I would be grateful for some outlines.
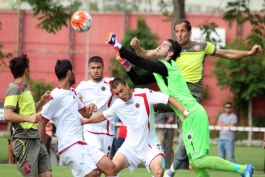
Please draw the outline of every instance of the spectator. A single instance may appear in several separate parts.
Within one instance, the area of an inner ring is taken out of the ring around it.
[[[235,132],[230,130],[221,130],[220,133],[218,147],[219,152],[219,156],[224,159],[226,158],[226,154],[227,154],[230,161],[234,163],[235,163],[234,150],[234,144],[235,136]],[[232,111],[232,103],[230,102],[226,102],[225,105],[225,112],[220,115],[218,121],[217,125],[222,126],[234,126],[237,122],[237,117]]]

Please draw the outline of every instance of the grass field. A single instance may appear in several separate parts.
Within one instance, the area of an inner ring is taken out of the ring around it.
[[[254,165],[255,169],[254,177],[265,177],[263,170],[264,166],[264,161],[265,151],[260,147],[251,147],[237,146],[235,149],[235,155],[237,163],[242,164],[250,163]],[[7,177],[16,177],[21,175],[16,171],[16,165],[10,165],[6,164],[7,160],[7,150],[8,142],[6,137],[0,137],[0,176]],[[149,173],[145,168],[137,168],[132,174],[126,169],[120,173],[120,177],[150,177],[153,175]],[[66,166],[53,166],[53,177],[72,177],[70,169]],[[222,172],[214,171],[210,170],[211,176],[218,177],[239,177],[240,175],[234,173],[228,172]],[[185,170],[179,170],[175,176],[196,177],[195,173],[193,171]],[[217,155],[217,146],[211,146],[210,155]]]

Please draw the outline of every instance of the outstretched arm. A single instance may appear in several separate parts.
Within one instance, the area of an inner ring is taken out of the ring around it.
[[[238,59],[243,58],[245,57],[254,55],[262,51],[261,47],[258,45],[254,45],[250,51],[231,50],[219,49],[217,49],[215,54],[213,55],[216,56],[221,57],[229,59]]]
[[[90,104],[79,110],[79,112],[83,117],[88,118],[92,116],[93,112],[97,111],[97,107],[94,103],[90,103]]]
[[[155,48],[154,50],[146,50],[140,46],[140,40],[135,37],[131,40],[130,44],[132,48],[136,51],[137,55],[141,57],[142,58],[151,59],[156,57],[156,52]]]
[[[40,111],[40,110],[42,107],[44,105],[49,101],[52,99],[50,92],[51,91],[46,91],[44,95],[42,95],[40,100],[39,101],[35,103],[35,107],[37,112]]]
[[[138,75],[132,67],[128,72],[127,70],[127,73],[134,85],[142,85],[149,84],[155,82],[156,82],[156,80],[154,76],[151,72],[147,72],[139,75],[139,73]]]
[[[106,119],[103,114],[104,113],[100,113],[87,119],[81,119],[81,123],[82,125],[92,123],[98,123],[103,121],[106,120]]]
[[[121,58],[125,58],[126,59],[131,63],[139,67],[151,72],[157,73],[163,76],[168,76],[168,72],[166,66],[162,62],[158,61],[156,61],[146,60],[140,57],[139,56],[123,47],[121,47],[120,52],[119,50]]]

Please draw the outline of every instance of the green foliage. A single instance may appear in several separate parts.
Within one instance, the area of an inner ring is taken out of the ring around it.
[[[35,102],[39,101],[41,97],[45,92],[49,90],[51,91],[54,87],[54,83],[50,82],[45,82],[44,79],[39,79],[35,80],[31,80],[29,83],[29,87],[33,96]]]
[[[264,13],[254,13],[249,10],[248,6],[249,0],[242,0],[238,1],[228,2],[226,8],[228,9],[224,14],[223,19],[227,22],[228,22],[230,28],[235,23],[240,26],[247,22],[251,24],[252,29],[250,33],[247,38],[248,42],[260,45],[263,49],[265,47],[264,43],[265,43],[264,39],[265,29],[265,18]],[[265,0],[264,0],[263,9],[260,10],[260,12],[264,12],[265,10],[264,6],[265,2]]]
[[[263,55],[257,54],[259,55],[251,56],[247,57],[240,60],[226,60],[220,59],[213,62],[215,66],[213,73],[217,78],[217,84],[222,88],[228,87],[234,94],[234,104],[236,109],[243,115],[243,120],[248,114],[248,105],[248,101],[254,97],[265,96],[265,78],[260,76],[264,75],[265,70],[264,51],[262,51]],[[255,44],[260,45],[263,50],[265,45],[264,37],[265,31],[265,18],[264,14],[260,13],[250,12],[248,6],[249,0],[240,0],[238,1],[228,2],[226,8],[227,10],[224,14],[223,18],[228,24],[230,29],[234,23],[240,26],[246,23],[250,24],[252,29],[246,38],[238,38],[231,42],[227,47],[229,49],[248,50]],[[265,10],[263,5],[261,12]]]
[[[261,96],[265,96],[265,77],[261,77],[265,72],[265,63],[261,55],[254,55],[256,56],[251,56],[238,60],[227,60],[220,58],[212,63],[216,66],[215,67],[212,73],[217,77],[217,85],[223,88],[228,87],[234,94],[235,98],[234,103],[236,108],[241,112],[246,115],[247,105],[247,101],[254,97]],[[248,43],[242,38],[237,38],[227,45],[227,49],[247,50],[251,48],[252,44]]]
[[[7,67],[7,65],[4,60],[5,58],[9,58],[13,56],[11,55],[13,54],[9,53],[6,54],[2,52],[3,46],[4,45],[0,44],[0,66],[1,70],[4,70],[5,67]],[[1,29],[2,24],[0,21],[0,31]]]
[[[39,28],[48,32],[49,33],[54,33],[54,34],[60,30],[64,26],[68,27],[67,26],[67,21],[70,19],[71,15],[71,10],[77,10],[77,8],[82,4],[78,1],[73,1],[73,5],[72,3],[69,7],[64,7],[56,2],[57,1],[49,0],[20,0],[23,1],[28,2],[32,7],[34,12],[34,16],[41,22],[36,26]]]
[[[216,34],[218,37],[219,35],[216,30],[216,29],[218,26],[215,22],[211,22],[211,23],[206,22],[204,23],[199,25],[199,27],[202,32],[201,36],[202,36],[206,35],[205,36],[206,41],[213,43],[216,47],[218,43],[219,44],[221,41],[220,39],[216,39],[211,37],[211,34]]]
[[[97,11],[95,12],[99,11],[99,10],[98,6],[96,2],[90,2],[90,11]]]
[[[146,49],[155,49],[158,45],[157,46],[158,37],[156,34],[152,34],[150,28],[146,25],[146,21],[143,17],[139,17],[137,20],[137,29],[135,30],[129,29],[125,31],[125,37],[121,42],[123,46],[127,49],[131,51],[135,51],[130,46],[130,41],[135,37],[136,37],[140,40],[141,44],[142,47]],[[133,85],[131,81],[126,72],[118,62],[117,62],[115,57],[114,57],[110,59],[110,65],[109,69],[111,72],[113,77],[119,77],[124,79],[128,83],[131,88]],[[137,73],[142,73],[146,71],[136,66],[132,66],[136,72]]]

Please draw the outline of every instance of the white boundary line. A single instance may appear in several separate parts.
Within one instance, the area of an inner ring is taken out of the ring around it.
[[[224,130],[241,131],[245,131],[250,132],[248,131],[257,132],[265,132],[265,127],[251,127],[235,126],[219,126],[209,125],[209,130]],[[155,124],[155,127],[158,128],[175,129],[179,128],[177,124]],[[115,126],[120,126],[123,124],[121,123],[115,123]]]

